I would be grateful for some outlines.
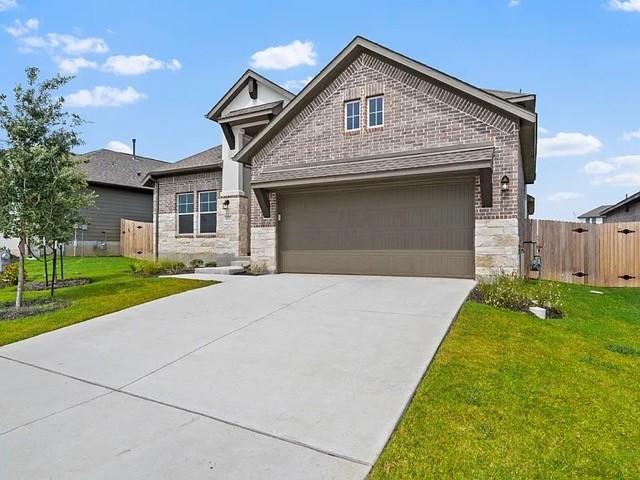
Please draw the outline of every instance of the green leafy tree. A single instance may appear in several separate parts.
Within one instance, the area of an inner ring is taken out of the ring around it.
[[[0,234],[19,239],[20,265],[15,307],[21,307],[24,282],[24,267],[28,241],[40,242],[43,238],[47,244],[67,240],[75,224],[82,222],[80,210],[92,204],[93,195],[87,188],[86,179],[77,158],[70,152],[83,143],[77,130],[82,123],[80,116],[63,111],[64,99],[57,92],[73,78],[58,75],[48,80],[38,81],[39,71],[35,66],[26,69],[27,84],[14,87],[14,106],[9,107],[6,94],[0,95],[0,126],[6,138],[0,154]]]

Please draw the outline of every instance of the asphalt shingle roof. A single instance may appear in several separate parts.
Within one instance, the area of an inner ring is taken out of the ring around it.
[[[602,205],[600,206],[595,208],[578,216],[578,218],[586,218],[603,217],[602,212],[612,206],[610,205]]]
[[[106,149],[102,149],[79,155],[81,162],[81,166],[85,172],[89,183],[97,183],[136,188],[143,188],[143,181],[149,171],[164,167],[169,164],[163,161],[141,156],[118,152]]]
[[[485,91],[499,97],[504,100],[509,100],[515,98],[523,97],[531,95],[527,93],[521,92],[516,92],[501,90],[489,89],[485,89]]]
[[[215,167],[222,165],[222,160],[221,153],[222,149],[221,144],[187,157],[174,163],[166,164],[161,165],[159,168],[155,168],[150,171],[151,174],[170,172],[174,170],[180,170],[192,168],[198,168],[210,166]]]

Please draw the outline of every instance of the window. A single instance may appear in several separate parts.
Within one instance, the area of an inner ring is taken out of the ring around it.
[[[346,131],[359,130],[360,126],[360,103],[359,99],[354,101],[350,101],[345,104],[345,127]]]
[[[199,192],[199,204],[200,224],[199,233],[204,234],[215,233],[217,226],[217,200],[216,191]]]
[[[368,127],[376,127],[383,126],[384,122],[384,96],[378,96],[376,97],[372,97],[368,99]]]
[[[178,234],[192,234],[194,231],[194,193],[182,193],[177,195],[178,213]]]

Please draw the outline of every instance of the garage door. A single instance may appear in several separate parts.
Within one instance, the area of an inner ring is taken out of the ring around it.
[[[471,181],[449,183],[343,189],[331,191],[310,191],[294,193],[281,193],[280,246],[280,272],[317,273],[461,277],[472,278],[474,274],[474,187]]]

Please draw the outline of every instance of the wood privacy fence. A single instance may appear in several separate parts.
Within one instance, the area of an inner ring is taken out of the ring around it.
[[[141,259],[153,259],[153,223],[143,222],[139,222],[125,219],[121,219],[121,226],[120,247],[122,256]]]
[[[529,220],[526,225],[525,238],[524,264],[528,271],[535,254],[541,256],[541,268],[538,278],[571,283],[613,287],[623,286],[640,287],[640,222],[592,224],[539,220]],[[536,272],[529,272],[530,276],[537,277]]]

